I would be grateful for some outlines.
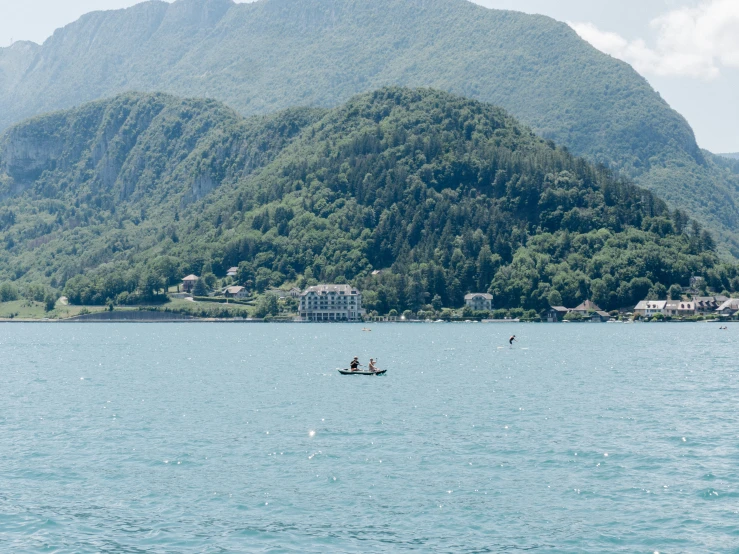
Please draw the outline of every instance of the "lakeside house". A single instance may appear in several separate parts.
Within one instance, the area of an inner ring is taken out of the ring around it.
[[[739,299],[735,298],[731,298],[733,299],[728,299],[717,309],[716,313],[723,317],[735,317],[739,312]]]
[[[635,308],[634,313],[646,318],[650,318],[660,314],[673,318],[697,316],[719,316],[725,318],[739,318],[739,298],[728,298],[722,295],[716,296],[696,297],[691,300],[646,300],[639,302]]]
[[[549,309],[546,314],[546,321],[551,323],[564,321],[566,316],[571,313],[579,315],[581,320],[583,320],[600,323],[601,322],[607,322],[612,319],[610,314],[600,309],[596,304],[589,300],[587,300],[572,310],[563,306],[554,306]]]
[[[199,279],[199,277],[193,274],[192,274],[182,279],[182,291],[188,293],[192,293],[195,287],[195,286]]]
[[[715,313],[723,303],[730,299],[722,295],[717,296],[707,296],[703,297],[699,296],[694,297],[693,301],[695,305],[695,315],[711,315]]]
[[[695,314],[695,305],[693,301],[677,300],[667,300],[663,311],[664,315],[667,315],[671,317],[680,317],[691,316]]]
[[[292,298],[299,298],[302,294],[302,290],[294,286],[291,290],[275,289],[269,289],[266,293],[274,295],[281,299]]]
[[[551,323],[555,322],[559,322],[563,321],[565,317],[570,311],[568,308],[561,306],[552,306],[549,310],[546,317],[547,321]]]
[[[347,284],[335,285],[322,284],[310,287],[301,294],[299,309],[299,316],[301,321],[315,321],[336,322],[340,321],[351,322],[361,321],[365,312],[362,308],[362,294],[356,289]]]
[[[488,311],[492,310],[493,304],[493,297],[491,294],[483,293],[471,293],[464,296],[465,305],[470,308],[476,311]]]
[[[242,286],[229,286],[224,291],[224,296],[227,298],[235,298],[240,299],[247,298],[249,295],[247,290]]]
[[[593,312],[590,318],[592,322],[600,323],[604,323],[610,321],[611,317],[609,313],[604,311],[600,310],[599,311]]]
[[[272,288],[274,289],[268,289],[265,294],[270,294],[275,296],[282,300],[283,299],[287,298],[289,296],[289,292],[281,289],[276,289]]]
[[[237,275],[238,271],[238,267],[233,267],[229,268],[226,274],[229,277],[234,277]]]
[[[584,302],[577,307],[569,311],[578,314],[582,316],[589,317],[593,313],[603,311],[596,304],[589,300],[585,300]]]
[[[663,314],[668,301],[652,300],[645,300],[638,303],[633,312],[643,317],[652,317],[657,314]]]

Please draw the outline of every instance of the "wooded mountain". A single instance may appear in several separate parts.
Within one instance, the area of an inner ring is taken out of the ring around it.
[[[739,160],[739,153],[723,153],[725,154],[720,154],[720,156],[727,158],[738,160]]]
[[[243,115],[267,113],[294,106],[336,106],[357,93],[388,85],[429,86],[500,105],[544,136],[597,163],[604,163],[658,193],[672,205],[682,207],[715,230],[725,246],[739,256],[739,175],[699,149],[690,126],[631,67],[594,49],[566,25],[546,17],[487,9],[463,0],[269,0],[237,5],[228,0],[179,0],[171,4],[152,0],[125,10],[91,13],[57,32],[41,46],[23,42],[0,50],[0,130],[26,117],[131,90],[166,92],[182,96],[210,97],[223,101]]]
[[[335,109],[296,109],[245,119],[215,100],[182,100],[161,94],[130,94],[30,120],[11,129],[0,141],[0,263],[0,280],[16,280],[21,287],[35,283],[64,290],[73,301],[82,303],[127,302],[144,297],[190,273],[225,275],[227,268],[239,265],[238,281],[261,290],[287,282],[350,281],[365,290],[368,306],[380,311],[418,309],[431,302],[458,307],[466,291],[492,291],[498,306],[541,310],[551,302],[574,305],[589,297],[606,309],[633,304],[649,293],[662,297],[671,284],[686,284],[692,275],[705,275],[710,286],[731,291],[739,288],[736,267],[719,264],[711,235],[645,190],[623,182],[535,134],[497,107],[429,89],[389,88],[359,96]],[[378,277],[370,275],[374,269],[390,269]]]

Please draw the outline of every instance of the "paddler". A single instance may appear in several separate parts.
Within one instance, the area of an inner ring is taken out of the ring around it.
[[[357,356],[356,355],[350,364],[350,367],[351,371],[357,371],[360,364]]]

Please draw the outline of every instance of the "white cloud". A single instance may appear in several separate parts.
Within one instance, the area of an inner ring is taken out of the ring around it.
[[[604,31],[589,23],[570,23],[571,27],[584,39],[600,50],[629,63],[640,73],[662,76],[685,76],[710,80],[719,77],[722,67],[739,68],[739,0],[706,0],[697,7],[686,7],[670,11],[655,19],[650,24],[657,34],[654,46],[650,46],[643,39],[629,40],[616,33]]]

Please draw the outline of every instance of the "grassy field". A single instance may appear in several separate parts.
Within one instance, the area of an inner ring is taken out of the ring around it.
[[[77,316],[84,310],[93,313],[103,311],[106,307],[96,306],[70,306],[57,302],[55,309],[50,312],[46,312],[45,307],[43,303],[24,300],[0,303],[0,319],[27,319],[31,320],[52,319],[62,319]]]
[[[168,303],[161,305],[159,309],[167,310],[190,314],[199,317],[224,317],[223,312],[228,311],[232,317],[248,317],[252,315],[253,307],[231,302],[229,304],[210,302],[195,302],[179,299],[171,299]]]
[[[19,300],[11,302],[0,303],[0,320],[9,320],[13,319],[24,320],[65,319],[77,316],[83,313],[96,313],[108,310],[106,306],[75,306],[57,302],[55,309],[51,312],[47,312],[43,303],[26,300]],[[151,307],[154,309],[191,314],[200,317],[229,317],[223,312],[227,311],[231,317],[249,317],[255,308],[243,304],[229,303],[193,302],[180,299],[171,299],[171,302]],[[142,309],[147,310],[147,306],[116,306],[115,311],[124,311]]]

